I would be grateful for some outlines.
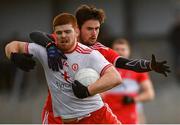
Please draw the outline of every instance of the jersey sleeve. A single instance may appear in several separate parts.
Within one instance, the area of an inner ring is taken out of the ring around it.
[[[101,54],[102,53],[97,52],[99,51],[93,50],[90,55],[89,57],[88,64],[89,62],[89,67],[94,69],[95,70],[101,75],[103,75],[104,71],[110,67],[111,66],[113,65],[107,61]]]
[[[27,43],[25,47],[26,53],[31,54],[42,63],[43,63],[46,58],[47,58],[47,54],[44,53],[46,53],[46,49],[43,47],[37,44],[33,43]]]
[[[38,49],[36,45],[33,43],[26,43],[25,48],[25,50],[27,54],[31,54],[35,57],[36,57],[37,59],[38,55],[37,49]]]
[[[138,73],[138,83],[142,83],[144,81],[149,79],[149,75],[146,71],[146,73]]]
[[[110,63],[115,64],[117,58],[120,57],[115,51],[109,48],[105,48],[107,49],[101,49],[100,51],[101,53]]]

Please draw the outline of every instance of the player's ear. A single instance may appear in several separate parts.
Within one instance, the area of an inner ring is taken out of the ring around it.
[[[79,28],[75,28],[75,31],[77,35],[77,38],[79,36],[80,32]]]

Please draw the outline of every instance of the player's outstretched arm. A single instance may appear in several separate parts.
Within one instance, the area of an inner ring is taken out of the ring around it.
[[[29,70],[34,69],[34,68],[36,64],[34,60],[32,59],[33,55],[29,54],[26,53],[25,46],[26,43],[18,41],[13,41],[9,43],[8,43],[5,48],[5,53],[8,59],[10,59],[12,63],[16,65],[16,66],[24,71],[28,72]]]
[[[34,31],[30,33],[29,36],[32,41],[33,42],[40,45],[44,47],[50,46],[50,44],[55,44],[55,42],[52,35],[41,31]]]
[[[143,59],[136,59],[132,60],[121,57],[119,57],[116,61],[115,66],[118,68],[122,68],[135,71],[138,72],[145,72],[152,71],[152,70],[158,73],[165,75],[167,78],[167,73],[171,73],[170,72],[169,66],[166,65],[167,61],[162,61],[160,62],[156,61],[156,59],[154,55],[152,55],[152,57],[151,61]]]
[[[107,69],[106,70],[102,76],[94,83],[91,84],[87,87],[83,85],[79,82],[75,80],[73,84],[72,83],[72,88],[74,93],[76,97],[81,98],[85,98],[89,96],[95,95],[95,94],[104,92],[122,83],[122,82],[121,78],[119,74],[113,66],[112,66]]]
[[[52,34],[48,34],[44,32],[38,31],[34,31],[36,32],[31,32],[29,36],[30,36],[30,38],[33,42],[42,46],[46,48],[48,60],[48,64],[49,68],[53,70],[54,71],[59,71],[59,67],[61,69],[63,68],[62,59],[67,59],[67,58],[63,53],[62,51],[61,51],[56,47],[55,40],[54,36]]]

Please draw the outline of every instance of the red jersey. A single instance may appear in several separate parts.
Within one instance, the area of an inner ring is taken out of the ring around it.
[[[100,52],[106,59],[106,61],[107,59],[110,63],[115,64],[116,60],[120,57],[119,56],[115,51],[110,48],[105,46],[98,42],[97,42],[92,46],[89,47],[92,48],[94,50],[96,50]]]
[[[148,79],[149,79],[149,77],[147,73],[137,73],[133,71],[122,69],[117,69],[120,73],[123,80],[123,82],[121,85],[117,86],[114,88],[106,92],[103,99],[104,101],[104,102],[108,103],[108,104],[112,110],[112,111],[118,118],[122,123],[123,124],[136,124],[138,119],[137,108],[135,103],[130,104],[126,105],[122,103],[124,102],[122,100],[125,95],[133,97],[137,95],[140,89],[140,84],[144,81]]]

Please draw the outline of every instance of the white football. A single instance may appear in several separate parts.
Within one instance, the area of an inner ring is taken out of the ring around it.
[[[96,82],[99,78],[100,77],[99,73],[96,73],[98,72],[93,69],[89,68],[82,68],[84,69],[80,69],[75,75],[75,80],[77,80],[85,86],[87,86],[92,83]]]

